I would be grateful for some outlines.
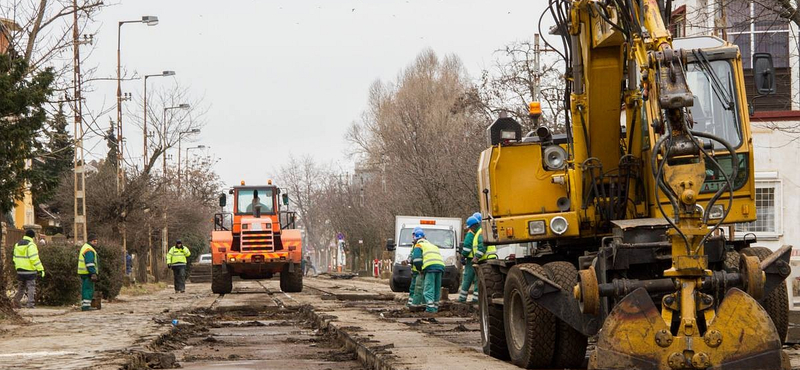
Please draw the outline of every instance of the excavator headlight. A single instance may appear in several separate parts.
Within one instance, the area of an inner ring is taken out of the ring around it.
[[[566,165],[567,159],[567,153],[562,147],[555,145],[551,145],[544,148],[543,155],[543,159],[546,170],[559,170],[563,169]]]
[[[568,228],[568,221],[564,217],[558,216],[551,219],[550,224],[550,229],[556,234],[560,235],[566,232]]]
[[[537,220],[533,221],[529,221],[529,234],[532,235],[541,235],[546,233],[546,224],[544,220]]]
[[[709,210],[708,218],[711,219],[722,219],[724,214],[724,209],[722,204],[716,204],[718,205],[713,205]]]

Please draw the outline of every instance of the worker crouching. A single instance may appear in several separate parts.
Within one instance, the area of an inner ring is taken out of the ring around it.
[[[174,282],[174,288],[176,293],[185,293],[185,277],[187,258],[192,255],[188,248],[183,246],[181,240],[176,240],[175,246],[174,246],[168,251],[167,260],[168,267],[173,270]]]
[[[413,235],[415,246],[412,251],[412,262],[422,273],[424,277],[423,288],[423,295],[426,305],[426,312],[436,313],[438,311],[441,292],[442,276],[445,269],[445,264],[438,247],[425,239],[424,231],[418,227],[413,230]]]
[[[81,279],[81,298],[82,296],[81,307],[82,312],[91,310],[91,306],[94,296],[95,284],[98,280],[98,260],[97,253],[95,249],[97,245],[98,241],[96,236],[90,235],[87,243],[81,247],[78,258],[78,274]]]

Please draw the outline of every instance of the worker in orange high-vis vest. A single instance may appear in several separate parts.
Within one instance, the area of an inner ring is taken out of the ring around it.
[[[78,274],[81,279],[81,310],[86,311],[91,310],[91,304],[94,296],[95,284],[98,280],[98,258],[95,248],[98,242],[96,235],[90,235],[87,243],[81,247],[78,258]]]

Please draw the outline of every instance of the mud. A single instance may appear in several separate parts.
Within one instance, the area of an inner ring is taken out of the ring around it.
[[[179,324],[168,333],[160,337],[147,347],[147,352],[131,354],[129,364],[124,368],[129,370],[170,368],[201,369],[235,368],[240,369],[288,368],[295,370],[314,369],[333,369],[354,370],[363,368],[356,360],[356,355],[340,345],[333,335],[316,327],[302,313],[304,307],[258,306],[247,305],[228,308],[224,310],[203,309],[175,316]]]

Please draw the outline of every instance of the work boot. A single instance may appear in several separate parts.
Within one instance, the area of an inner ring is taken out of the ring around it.
[[[472,304],[478,304],[479,302],[478,298],[474,298],[469,302]]]

